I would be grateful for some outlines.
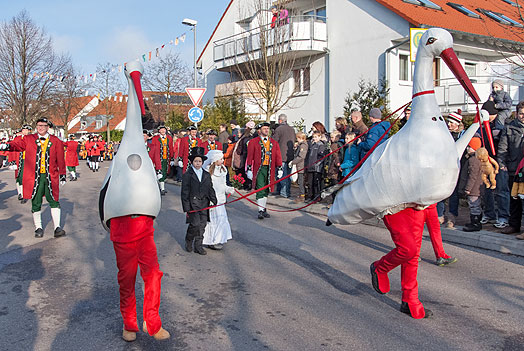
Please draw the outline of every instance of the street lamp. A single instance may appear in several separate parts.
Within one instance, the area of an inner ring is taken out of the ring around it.
[[[185,18],[182,22],[182,24],[190,26],[194,34],[194,88],[197,88],[197,59],[196,54],[197,56],[196,39],[196,29],[197,21],[192,19]]]

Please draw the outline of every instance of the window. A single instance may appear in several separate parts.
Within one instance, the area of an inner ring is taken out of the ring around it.
[[[305,20],[314,19],[319,21],[326,22],[326,8],[325,6],[315,9],[303,12],[303,16]]]
[[[409,79],[409,56],[407,55],[399,55],[399,80],[404,81],[408,81]]]
[[[80,129],[86,129],[87,127],[87,122],[85,121],[81,121],[81,124]]]
[[[293,78],[294,84],[293,93],[298,93],[309,92],[310,90],[310,66],[300,69],[293,70]]]
[[[466,62],[465,65],[465,71],[467,75],[469,78],[476,77],[476,64],[474,63],[470,63]]]
[[[498,16],[511,23],[512,26],[519,27],[524,27],[522,24],[510,18],[503,14],[497,13]]]
[[[470,17],[479,19],[481,17],[476,13],[460,4],[452,3],[448,2],[447,4],[451,7],[464,14]]]
[[[515,2],[511,0],[501,0],[504,2],[513,6],[518,7],[522,7],[519,5]]]
[[[429,0],[403,0],[403,2],[425,7],[437,10],[442,10],[442,8],[436,4]]]
[[[480,9],[480,8],[476,10],[478,11],[489,17],[494,20],[502,24],[509,25],[511,25],[511,23],[494,13],[488,10]]]
[[[101,120],[96,120],[96,129],[98,129],[102,128],[103,124],[103,121]]]

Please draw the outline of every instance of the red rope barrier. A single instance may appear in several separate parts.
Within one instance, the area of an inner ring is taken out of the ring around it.
[[[367,133],[379,123],[368,129],[367,131],[360,134],[350,141],[316,161],[286,176],[272,182],[261,188],[252,191],[232,201],[217,205],[210,206],[203,209],[189,211],[188,213],[198,212],[236,202],[245,199],[250,196],[268,188],[308,168],[322,161],[337,152],[341,149],[350,144],[363,135]],[[400,117],[397,117],[393,123],[388,130],[384,133],[370,150],[363,158],[364,161],[378,145],[380,142],[391,129],[393,125],[397,122]],[[408,106],[412,102],[410,101],[397,109],[381,120],[384,121],[388,119],[393,115],[402,109]],[[354,171],[358,167],[363,163],[362,159],[352,170],[339,184],[347,179]],[[312,202],[307,205],[302,208],[307,207],[311,205],[316,202]],[[317,202],[321,200],[320,197],[315,201]],[[290,211],[283,211],[286,212],[292,212]]]

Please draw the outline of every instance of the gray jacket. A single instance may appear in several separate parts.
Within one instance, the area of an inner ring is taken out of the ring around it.
[[[280,149],[281,151],[282,161],[287,163],[294,159],[294,143],[296,138],[294,129],[286,123],[282,123],[276,128],[273,134],[272,138],[276,140],[279,144]]]
[[[293,159],[290,163],[289,165],[292,166],[292,165],[296,165],[298,171],[305,167],[305,161],[307,156],[308,150],[308,145],[307,141],[301,141],[297,146],[295,150],[295,154]],[[304,170],[303,170],[298,173],[304,173]]]
[[[497,152],[496,159],[500,166],[501,167],[507,167],[508,171],[510,175],[516,171],[518,164],[524,155],[523,149],[524,145],[524,124],[517,119],[516,119],[505,126],[500,134],[500,139]]]

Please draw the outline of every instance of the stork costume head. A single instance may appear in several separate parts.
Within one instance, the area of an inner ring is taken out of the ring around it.
[[[109,222],[112,218],[130,215],[144,215],[154,217],[158,215],[161,205],[160,193],[154,168],[151,160],[148,155],[143,139],[142,116],[145,112],[140,80],[143,70],[142,66],[139,62],[133,61],[126,65],[124,72],[129,85],[127,108],[126,123],[122,141],[104,181],[99,200],[100,217],[104,226],[109,227]]]
[[[474,123],[456,143],[449,132],[435,97],[432,70],[433,61],[436,56],[441,57],[473,100],[478,103],[479,98],[452,48],[453,44],[452,36],[445,30],[438,28],[431,28],[421,37],[415,64],[412,107],[411,116],[403,128],[397,133],[375,149],[359,170],[347,180],[344,186],[338,193],[333,204],[328,213],[330,223],[354,224],[373,217],[396,213],[408,207],[425,207],[447,198],[452,194],[458,179],[461,156],[467,145],[479,127],[479,122]]]

